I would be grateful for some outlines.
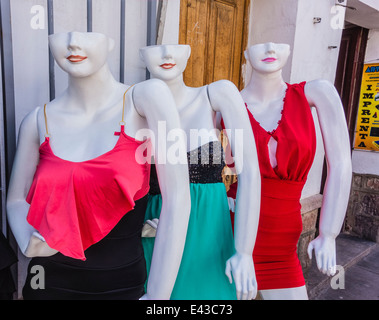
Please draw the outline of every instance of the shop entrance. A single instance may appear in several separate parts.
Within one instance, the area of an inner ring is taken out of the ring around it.
[[[350,137],[350,145],[353,146],[354,135],[357,112],[359,104],[360,89],[366,48],[369,30],[364,28],[353,25],[350,25],[343,31],[336,75],[335,86],[340,95],[343,104]]]
[[[341,40],[339,56],[337,66],[335,82],[335,86],[341,98],[344,109],[349,134],[351,150],[353,149],[355,128],[357,113],[359,105],[359,100],[364,60],[369,30],[367,29],[350,24],[348,24],[343,31]],[[325,159],[321,185],[321,193],[323,193],[327,175],[327,165]]]

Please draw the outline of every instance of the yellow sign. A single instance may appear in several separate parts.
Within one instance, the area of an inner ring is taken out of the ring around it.
[[[375,64],[365,64],[364,66],[361,89],[359,106],[355,136],[355,143],[354,148],[368,150],[379,151],[379,63]]]

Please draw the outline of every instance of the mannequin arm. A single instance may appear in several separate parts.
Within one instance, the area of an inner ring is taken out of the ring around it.
[[[172,96],[166,84],[159,80],[153,79],[136,85],[133,94],[134,102],[139,114],[146,117],[148,124],[154,135],[155,145],[154,151],[156,168],[162,196],[162,209],[157,230],[150,272],[147,287],[147,293],[142,299],[169,299],[176,279],[180,264],[185,242],[191,206],[189,186],[188,168],[186,152],[186,140],[180,128],[179,116]],[[178,147],[180,145],[183,156],[180,164],[172,164],[167,156],[167,163],[161,163],[156,155],[165,153],[167,155],[167,150]],[[165,123],[167,132],[177,129],[179,134],[177,142],[168,141],[167,136],[158,136],[158,124],[161,120]],[[164,139],[167,146],[157,144]]]
[[[323,80],[315,80],[306,84],[305,89],[306,96],[311,106],[315,106],[319,120],[324,145],[327,164],[327,177],[324,190],[323,201],[320,214],[319,237],[310,243],[308,253],[311,258],[313,248],[315,251],[315,255],[318,267],[321,272],[329,274],[335,274],[336,264],[335,239],[340,232],[345,216],[349,198],[352,175],[352,170],[350,144],[348,132],[342,104],[339,96],[333,85],[327,81]]]
[[[211,84],[208,87],[209,99],[214,110],[221,113],[226,128],[231,130],[232,136],[228,137],[234,157],[236,171],[238,175],[238,180],[239,186],[236,198],[236,212],[234,225],[235,247],[237,253],[228,261],[226,271],[231,281],[230,271],[232,271],[236,286],[238,299],[255,297],[257,289],[252,254],[255,242],[257,232],[260,209],[260,190],[261,182],[256,148],[253,134],[246,109],[241,96],[237,88],[230,81],[222,80]],[[236,129],[240,129],[241,136],[236,139]]]
[[[26,220],[30,205],[25,200],[29,189],[33,180],[34,174],[39,161],[39,139],[37,125],[37,116],[39,107],[26,116],[22,122],[19,133],[17,149],[12,170],[7,198],[7,215],[10,226],[22,253],[28,257],[39,256],[48,256],[56,253],[57,251],[50,248],[39,234]]]

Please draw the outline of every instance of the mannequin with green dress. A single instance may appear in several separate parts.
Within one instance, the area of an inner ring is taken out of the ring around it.
[[[185,86],[183,76],[191,50],[189,45],[159,45],[142,48],[140,54],[152,77],[162,80],[167,84],[175,100],[182,127],[187,137],[187,155],[189,166],[191,205],[191,211],[185,247],[178,275],[171,296],[171,300],[218,300],[251,299],[255,297],[257,290],[252,254],[258,223],[260,204],[260,176],[256,150],[253,146],[245,147],[244,140],[249,142],[254,140],[246,109],[238,89],[230,81],[222,80],[197,88]],[[224,167],[224,156],[215,123],[217,111],[222,115],[226,127],[231,133],[229,140],[234,157],[240,186],[237,198],[235,227],[233,235],[225,186],[222,181],[222,171]],[[159,214],[162,201],[156,178],[152,167],[150,195],[145,218],[147,226],[156,227],[159,222]],[[148,273],[153,253],[154,237],[144,237],[143,242]],[[238,131],[242,134],[238,139],[233,139]],[[251,190],[255,191],[252,195]]]

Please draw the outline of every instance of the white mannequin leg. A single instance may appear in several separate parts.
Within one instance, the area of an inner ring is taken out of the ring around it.
[[[302,287],[289,288],[283,289],[261,290],[260,291],[261,297],[262,295],[263,300],[308,300],[308,296],[306,288],[306,286],[302,286]]]

